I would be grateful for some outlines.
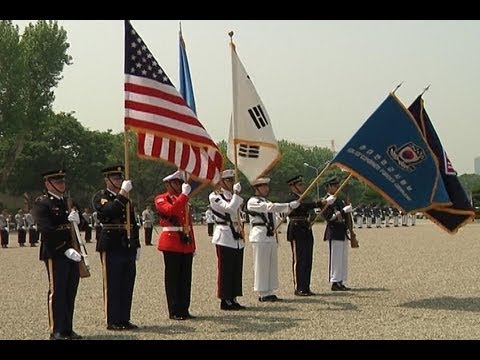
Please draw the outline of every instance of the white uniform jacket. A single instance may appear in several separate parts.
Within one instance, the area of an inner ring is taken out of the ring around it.
[[[273,228],[275,229],[277,225],[278,217],[275,216],[275,213],[288,213],[290,210],[289,203],[273,203],[262,197],[258,196],[252,196],[247,203],[247,211],[249,212],[250,224],[249,241],[253,243],[258,242],[276,242],[275,235],[269,236],[267,234],[267,227],[263,225],[259,226],[254,224],[264,224],[265,222],[261,216],[257,215],[252,215],[251,212],[262,213],[268,222],[268,213],[272,213],[273,223]]]
[[[209,200],[212,211],[219,213],[223,215],[229,214],[236,230],[239,231],[239,227],[238,210],[243,203],[243,198],[236,194],[232,194],[229,190],[222,189],[212,192],[209,196]],[[238,249],[244,248],[245,244],[244,239],[234,239],[231,229],[229,224],[218,224],[226,221],[216,215],[214,216],[216,224],[212,239],[212,243],[223,246]]]

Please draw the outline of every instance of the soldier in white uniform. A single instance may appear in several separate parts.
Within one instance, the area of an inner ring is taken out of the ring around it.
[[[31,210],[25,215],[25,220],[27,227],[27,228],[29,235],[29,242],[31,247],[36,247],[35,243],[38,242],[38,235],[37,226]]]
[[[250,217],[250,227],[249,240],[252,244],[253,251],[254,271],[254,291],[258,292],[260,302],[268,301],[272,302],[280,300],[274,293],[278,286],[278,279],[277,242],[274,235],[274,230],[276,226],[274,219],[274,213],[288,213],[299,206],[300,202],[295,200],[289,203],[273,203],[267,200],[266,197],[270,190],[269,184],[271,178],[265,177],[254,180],[251,184],[254,188],[256,194],[247,201],[247,212]]]
[[[205,218],[207,225],[207,230],[208,236],[213,236],[215,221],[215,217],[210,206],[209,206],[206,211],[205,214]]]
[[[211,210],[214,216],[214,220],[216,224],[212,239],[212,243],[216,245],[216,249],[218,264],[217,296],[221,301],[220,308],[223,310],[241,310],[246,308],[237,302],[236,296],[242,296],[242,275],[243,271],[244,241],[239,216],[239,210],[244,200],[240,197],[241,187],[240,183],[234,183],[235,174],[233,170],[226,170],[222,172],[221,180],[218,188],[209,195],[209,199]]]
[[[145,209],[142,213],[142,219],[144,230],[145,245],[148,246],[153,246],[152,242],[153,226],[155,218],[154,217],[154,213],[151,209],[151,205],[147,205]]]

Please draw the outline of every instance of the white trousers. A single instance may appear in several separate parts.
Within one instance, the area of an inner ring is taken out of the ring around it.
[[[274,290],[278,289],[278,257],[277,250],[278,244],[275,242],[258,242],[256,243],[252,243],[253,253],[254,277],[254,291],[258,293],[261,297],[275,294]]]
[[[349,240],[347,239],[343,241],[339,240],[330,240],[329,243],[330,250],[329,259],[329,275],[331,283],[336,282],[346,282],[348,274],[348,250]]]

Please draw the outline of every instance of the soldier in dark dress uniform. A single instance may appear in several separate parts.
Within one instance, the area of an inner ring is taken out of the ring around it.
[[[140,254],[139,229],[135,219],[133,206],[129,205],[129,192],[132,188],[131,180],[124,180],[124,165],[118,165],[103,169],[106,188],[97,192],[94,196],[92,202],[98,217],[103,226],[96,247],[101,257],[103,277],[104,303],[108,330],[127,330],[139,328],[138,326],[130,322],[131,309],[136,273],[136,262],[139,258]],[[127,209],[130,209],[130,227],[127,233]]]
[[[346,204],[342,199],[336,199],[335,202],[327,207],[323,214],[327,222],[324,235],[324,240],[329,240],[329,279],[332,285],[331,288],[332,291],[342,291],[351,290],[343,284],[347,280],[348,266],[348,243],[346,218],[353,210],[352,206]],[[337,191],[339,184],[339,180],[336,176],[329,178],[326,182],[326,186],[328,195],[332,195]]]
[[[63,196],[66,188],[65,181],[65,171],[61,169],[42,173],[47,193],[36,200],[32,211],[41,236],[40,259],[45,262],[49,281],[49,287],[47,300],[48,304],[48,312],[50,339],[57,340],[79,339],[82,337],[73,331],[73,322],[74,306],[79,280],[79,263],[82,257],[73,247],[73,243],[70,220],[80,223],[78,213],[72,211],[69,215],[67,201]]]
[[[288,217],[287,238],[291,245],[292,253],[292,265],[294,288],[294,294],[298,296],[309,296],[316,295],[310,290],[310,285],[313,257],[314,238],[310,223],[310,216],[313,209],[321,207],[327,202],[332,203],[336,200],[332,195],[329,200],[321,200],[317,202],[309,201],[302,201],[299,207],[291,211]],[[291,191],[290,197],[287,202],[298,200],[305,190],[305,186],[302,176],[298,175],[287,181]]]

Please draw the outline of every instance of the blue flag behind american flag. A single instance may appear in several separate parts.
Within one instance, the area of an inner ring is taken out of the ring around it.
[[[440,175],[437,160],[425,141],[413,117],[394,94],[390,94],[387,98],[354,135],[332,160],[332,165],[336,165],[349,171],[366,182],[391,203],[406,212],[420,211],[438,207],[452,205]]]
[[[138,156],[150,159],[158,159],[176,166],[181,170],[190,173],[194,179],[204,182],[208,181],[215,183],[219,181],[223,162],[222,156],[218,148],[185,100],[173,85],[168,77],[139,35],[127,19],[125,26],[125,129],[131,129],[137,133],[138,141]]]
[[[190,69],[188,60],[187,55],[186,48],[181,29],[180,28],[179,35],[179,62],[180,64],[179,69],[180,91],[181,95],[185,100],[187,104],[192,110],[197,115],[196,106],[193,86],[191,78]],[[194,181],[190,181],[192,191],[190,195],[191,197],[195,195],[202,190],[207,183],[205,182]]]
[[[438,160],[441,175],[452,204],[451,206],[433,209],[426,211],[426,215],[435,223],[443,229],[452,234],[456,233],[460,227],[472,221],[475,216],[475,212],[467,196],[447,155],[428,115],[424,107],[424,101],[420,95],[408,109],[416,121],[424,137]]]

